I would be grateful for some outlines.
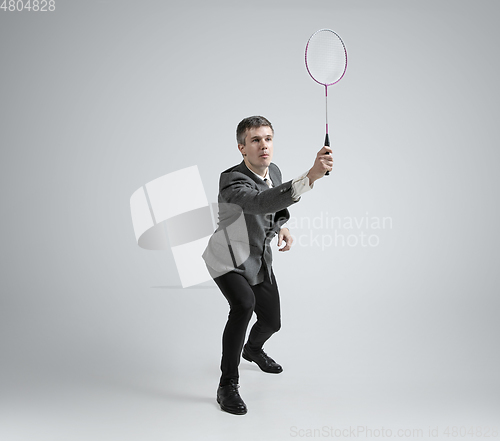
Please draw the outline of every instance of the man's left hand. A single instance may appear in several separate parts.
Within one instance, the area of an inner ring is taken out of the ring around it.
[[[280,247],[284,241],[287,245],[279,249],[279,251],[289,251],[293,242],[293,239],[287,227],[284,228],[281,228],[281,229],[278,236],[278,247]]]

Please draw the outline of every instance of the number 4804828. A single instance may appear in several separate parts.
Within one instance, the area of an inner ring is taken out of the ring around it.
[[[6,12],[20,12],[24,11],[35,12],[51,12],[55,10],[55,0],[25,0],[27,1],[19,0],[3,0],[2,4],[0,5],[0,9]]]

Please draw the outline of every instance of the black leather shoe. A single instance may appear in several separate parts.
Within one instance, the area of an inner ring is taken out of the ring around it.
[[[269,373],[280,373],[283,371],[282,366],[277,363],[262,350],[256,352],[252,351],[245,345],[243,349],[242,357],[248,361],[256,363],[262,371]]]
[[[243,415],[247,413],[247,408],[245,404],[241,398],[238,391],[239,385],[231,379],[231,384],[224,386],[219,386],[217,393],[217,400],[222,410],[232,414]]]

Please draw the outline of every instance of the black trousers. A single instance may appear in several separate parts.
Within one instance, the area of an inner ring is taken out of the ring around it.
[[[227,322],[223,333],[222,344],[221,376],[220,385],[227,385],[232,380],[239,381],[238,367],[248,325],[254,311],[256,312],[257,320],[249,334],[247,345],[250,349],[256,351],[260,350],[271,335],[279,330],[281,325],[280,312],[280,302],[278,289],[274,275],[272,271],[270,280],[266,270],[265,280],[261,283],[251,286],[245,278],[240,274],[229,272],[219,277],[214,278],[214,280],[229,303],[230,309]]]

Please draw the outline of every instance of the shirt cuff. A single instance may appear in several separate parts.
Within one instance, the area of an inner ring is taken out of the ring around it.
[[[292,181],[291,194],[292,198],[296,201],[300,200],[300,196],[313,188],[314,184],[310,184],[309,179],[307,175],[309,171],[307,171]]]

